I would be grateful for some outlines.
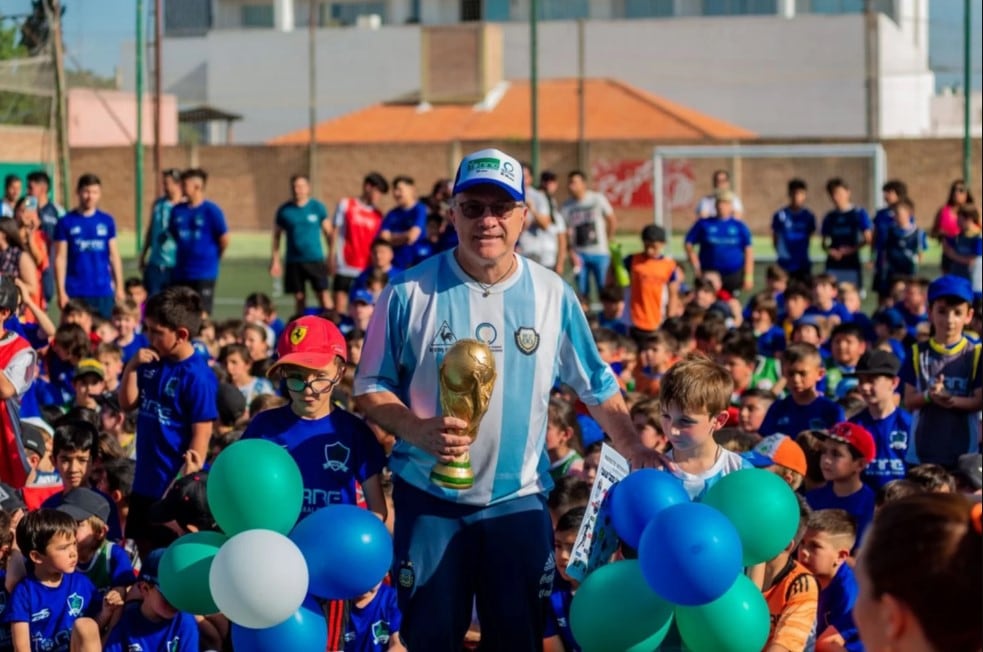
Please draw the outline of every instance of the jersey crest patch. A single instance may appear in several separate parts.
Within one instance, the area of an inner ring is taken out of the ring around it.
[[[350,449],[339,442],[328,444],[324,447],[325,461],[323,465],[323,469],[327,470],[345,472],[349,470],[347,465],[350,455]]]
[[[530,355],[536,351],[540,343],[540,334],[530,327],[521,327],[515,331],[515,342],[518,349],[526,355]]]

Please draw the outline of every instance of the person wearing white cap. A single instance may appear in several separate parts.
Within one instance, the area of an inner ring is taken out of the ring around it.
[[[522,168],[516,158],[494,148],[471,153],[459,164],[449,216],[459,235],[459,246],[426,260],[392,279],[377,301],[356,375],[354,392],[358,406],[370,420],[398,436],[389,463],[394,475],[395,553],[393,570],[403,617],[401,635],[409,650],[458,651],[471,620],[471,604],[477,603],[484,650],[540,650],[555,565],[550,517],[544,497],[552,487],[545,445],[550,390],[557,381],[572,387],[619,449],[636,467],[661,465],[662,457],[641,447],[612,370],[600,358],[575,292],[555,273],[516,254],[514,248],[527,219]],[[474,440],[463,435],[468,422],[440,413],[439,367],[456,340],[483,341],[494,359],[496,372],[487,406]],[[474,472],[473,486],[452,488],[430,481],[435,462],[446,464],[467,453]]]

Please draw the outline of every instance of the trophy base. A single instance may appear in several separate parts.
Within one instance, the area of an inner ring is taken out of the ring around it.
[[[469,461],[465,460],[460,462],[456,461],[445,463],[438,463],[433,466],[430,475],[430,481],[444,488],[456,490],[463,490],[472,488],[474,483],[474,474]]]

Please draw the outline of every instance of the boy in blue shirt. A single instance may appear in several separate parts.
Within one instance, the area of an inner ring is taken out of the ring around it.
[[[934,333],[928,341],[914,344],[899,377],[904,383],[904,406],[913,412],[912,443],[908,449],[908,464],[933,463],[948,469],[955,468],[960,455],[979,451],[979,412],[983,406],[983,389],[980,368],[981,344],[972,342],[962,333],[973,317],[971,305],[973,294],[969,281],[961,277],[946,275],[932,282],[928,291],[930,318]]]
[[[570,622],[570,609],[575,592],[579,586],[578,582],[568,575],[567,568],[580,526],[586,512],[585,507],[573,507],[561,515],[557,522],[555,529],[554,541],[556,572],[559,578],[554,580],[553,590],[550,596],[550,607],[544,629],[544,649],[552,651],[559,650],[566,652],[580,652],[581,649],[574,638]]]
[[[854,417],[850,421],[861,426],[871,433],[875,441],[876,456],[864,472],[864,480],[875,490],[893,480],[904,478],[906,471],[905,462],[911,430],[911,415],[895,405],[896,390],[900,381],[897,377],[901,367],[901,361],[892,353],[880,350],[871,350],[863,355],[856,367],[855,374],[858,379],[858,388],[867,405],[866,409]]]
[[[72,516],[59,511],[42,509],[27,514],[18,525],[16,535],[18,547],[30,562],[28,575],[14,587],[6,610],[3,615],[4,621],[10,623],[14,652],[31,652],[38,649],[47,652],[69,652],[73,627],[78,621],[94,617],[99,628],[107,623],[115,607],[123,603],[116,592],[108,594],[104,605],[100,599],[97,590],[84,574],[75,572],[78,559],[75,537],[76,523]]]
[[[200,460],[206,460],[215,420],[218,416],[216,404],[217,380],[204,358],[196,354],[191,338],[198,332],[202,317],[202,301],[197,293],[186,287],[171,287],[147,300],[144,329],[152,347],[140,349],[125,366],[119,392],[119,402],[123,411],[138,409],[136,450],[137,460],[129,513],[127,536],[135,540],[143,553],[149,551],[148,507],[164,495],[167,488],[182,471],[189,451],[194,451]]]
[[[107,538],[111,506],[110,500],[101,494],[91,489],[80,487],[65,494],[62,504],[56,509],[72,516],[77,521],[76,536],[76,544],[78,552],[78,571],[84,573],[100,592],[105,592],[114,587],[126,587],[132,585],[135,578],[132,564],[125,550]]]
[[[817,275],[813,280],[812,286],[813,290],[813,300],[805,314],[824,317],[831,326],[852,321],[852,316],[849,310],[837,300],[838,292],[837,279],[833,274],[826,273]]]
[[[983,235],[981,235],[981,216],[977,207],[971,204],[967,204],[959,208],[957,216],[960,233],[954,237],[943,240],[943,250],[945,254],[952,262],[950,269],[951,274],[968,279],[973,286],[974,298],[979,300],[983,286]]]
[[[262,412],[255,416],[243,434],[242,439],[264,438],[285,447],[298,464],[304,485],[304,502],[301,519],[330,504],[356,504],[356,481],[360,483],[368,509],[384,520],[387,512],[380,475],[385,463],[385,453],[375,436],[362,420],[348,412],[332,405],[331,395],[346,369],[347,345],[339,330],[332,322],[317,316],[306,316],[290,322],[277,346],[278,359],[269,372],[272,377],[281,379],[291,402],[287,405]]]
[[[854,423],[840,422],[823,433],[822,453],[820,459],[821,471],[826,484],[806,493],[806,499],[812,509],[843,509],[851,516],[856,526],[857,539],[860,540],[867,526],[873,518],[876,493],[862,482],[861,477],[866,467],[876,458],[876,447],[872,436],[866,429]]]
[[[104,319],[109,319],[115,301],[124,297],[122,263],[117,244],[115,222],[112,216],[99,210],[98,205],[101,194],[101,181],[95,174],[82,174],[77,182],[78,207],[57,221],[54,232],[55,248],[55,278],[59,308],[63,306],[71,299],[78,299],[89,305]]]
[[[205,189],[207,174],[204,170],[196,168],[187,170],[181,174],[182,185],[186,201],[172,207],[168,230],[175,243],[175,255],[176,263],[171,276],[171,284],[189,287],[200,294],[202,306],[206,312],[211,313],[213,304],[215,284],[219,273],[220,260],[229,243],[229,236],[224,214],[219,206],[205,198]]]
[[[890,305],[892,284],[896,279],[914,276],[922,262],[924,252],[927,248],[927,234],[915,224],[913,212],[914,206],[910,199],[904,198],[897,203],[893,211],[894,221],[880,232],[874,243],[875,257],[875,271],[874,288],[880,299],[881,305]]]
[[[427,213],[426,205],[418,200],[414,180],[407,176],[397,176],[393,181],[393,196],[397,205],[387,213],[380,227],[379,237],[392,243],[394,251],[394,265],[401,269],[407,269],[414,265],[416,256],[415,245],[423,235],[426,227]]]
[[[812,264],[809,255],[810,240],[816,229],[816,217],[805,205],[807,190],[806,184],[803,180],[796,178],[789,181],[788,186],[789,204],[775,213],[772,219],[773,242],[778,258],[778,263],[794,280],[806,283],[810,281]]]
[[[716,197],[716,216],[699,219],[690,229],[685,238],[685,249],[694,273],[694,278],[700,278],[705,271],[715,271],[720,274],[723,288],[736,297],[743,290],[749,290],[753,287],[754,273],[754,257],[751,243],[752,239],[750,231],[745,223],[735,218],[732,210],[734,195],[729,191],[721,191]],[[698,245],[700,254],[695,251]]]
[[[850,652],[862,652],[864,647],[853,619],[852,612],[859,593],[858,586],[848,559],[857,539],[855,526],[848,513],[839,509],[825,509],[811,513],[805,533],[799,548],[798,559],[816,578],[820,587],[816,627],[816,649],[844,649]]]
[[[130,652],[134,650],[170,652],[199,652],[199,632],[194,615],[176,610],[166,599],[159,588],[158,570],[165,549],[156,549],[150,553],[143,563],[137,584],[141,600],[127,603],[119,620],[108,635],[104,648],[97,645],[92,647],[79,647],[82,652],[104,650],[108,652]]]
[[[853,388],[858,384],[854,373],[861,356],[865,353],[867,346],[862,329],[858,325],[851,323],[841,323],[833,328],[830,338],[830,358],[827,363],[825,376],[826,382],[826,395],[830,398],[836,400],[843,398]]]
[[[849,187],[842,178],[834,178],[827,181],[826,189],[835,208],[827,214],[822,221],[821,230],[823,248],[827,253],[826,272],[835,277],[838,282],[850,282],[860,289],[862,286],[862,270],[859,250],[872,242],[872,225],[868,213],[861,207],[855,206],[851,203]]]
[[[406,648],[402,643],[399,636],[402,618],[398,607],[396,592],[391,586],[380,583],[371,590],[351,601],[348,627],[345,635],[344,652],[406,652]]]
[[[112,312],[113,324],[119,333],[115,342],[122,350],[122,363],[126,363],[142,348],[146,348],[149,344],[145,336],[139,330],[141,319],[141,308],[134,300],[127,298],[114,305]]]
[[[823,430],[844,419],[844,414],[841,407],[821,394],[817,389],[817,385],[825,373],[819,351],[814,345],[806,343],[796,343],[789,346],[783,355],[782,372],[786,382],[787,396],[773,403],[769,409],[758,433],[763,436],[779,433],[794,436],[805,430]]]

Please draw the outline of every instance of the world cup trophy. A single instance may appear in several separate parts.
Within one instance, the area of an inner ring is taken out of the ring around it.
[[[456,341],[445,354],[439,370],[440,401],[443,415],[459,418],[469,423],[462,433],[473,441],[476,437],[480,422],[487,410],[497,375],[492,351],[486,343],[471,338]],[[470,463],[470,456],[467,452],[450,462],[435,464],[430,473],[430,480],[436,484],[449,489],[462,490],[471,488],[474,483],[474,473]]]

